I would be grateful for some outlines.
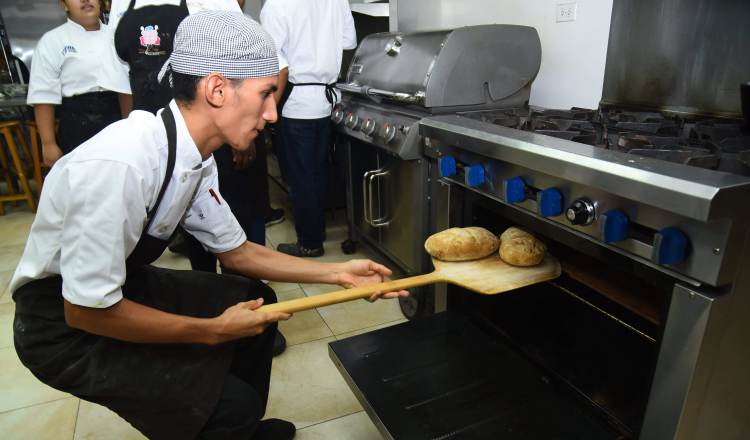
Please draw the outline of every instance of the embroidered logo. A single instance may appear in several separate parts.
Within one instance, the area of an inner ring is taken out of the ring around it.
[[[140,26],[141,34],[139,40],[141,46],[145,47],[145,51],[141,52],[147,55],[165,55],[167,51],[160,50],[161,39],[158,32],[159,28],[158,25]]]
[[[77,51],[75,47],[71,45],[65,45],[62,51],[62,55],[64,56],[68,54],[69,53],[77,53]]]

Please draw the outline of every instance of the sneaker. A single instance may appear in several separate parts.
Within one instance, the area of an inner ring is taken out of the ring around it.
[[[282,333],[277,329],[275,336],[272,353],[274,357],[278,356],[285,351],[287,345],[286,340]]]
[[[285,219],[285,214],[283,209],[271,209],[270,213],[265,217],[265,225],[266,227],[283,222]]]
[[[290,440],[294,438],[296,431],[295,425],[287,421],[279,419],[268,419],[260,421],[252,438],[254,440]]]
[[[298,257],[319,257],[324,255],[324,249],[322,246],[318,248],[307,248],[298,243],[285,243],[277,246],[277,251],[290,255]]]

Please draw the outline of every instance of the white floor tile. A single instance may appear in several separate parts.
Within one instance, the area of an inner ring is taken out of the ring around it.
[[[103,406],[85,401],[81,401],[75,432],[74,440],[146,440],[146,437],[115,413]]]
[[[361,411],[362,408],[328,356],[328,343],[335,338],[325,339],[288,347],[285,353],[274,359],[268,408],[266,414],[266,418],[280,418],[293,422],[298,429],[318,423]]]
[[[79,403],[79,399],[70,397],[47,403],[7,412],[0,414],[0,433],[4,439],[23,440],[59,439],[72,440],[75,427]]]
[[[19,360],[13,347],[8,347],[0,349],[0,395],[0,412],[16,409],[69,397],[66,393],[56,390],[40,382]]]

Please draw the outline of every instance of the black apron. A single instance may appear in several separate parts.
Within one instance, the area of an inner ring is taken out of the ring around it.
[[[16,313],[14,323],[14,343],[20,359],[38,379],[52,387],[110,408],[151,439],[193,439],[203,427],[215,408],[234,355],[235,342],[211,346],[196,344],[135,344],[99,336],[68,327],[64,317],[61,276],[55,276],[28,283],[15,291]],[[230,306],[257,296],[266,286],[258,281],[236,276],[197,272],[162,269],[147,265],[160,257],[168,242],[148,235],[148,226],[153,219],[170,179],[174,166],[176,150],[176,133],[173,116],[168,107],[162,113],[169,140],[169,157],[166,175],[154,207],[148,210],[147,225],[135,249],[127,258],[127,279],[122,289],[125,298],[170,313],[203,318],[218,316]]]
[[[181,21],[189,15],[186,0],[182,0],[179,6],[167,5],[146,6],[138,9],[134,9],[135,0],[131,0],[128,8],[119,22],[115,34],[115,47],[119,57],[130,65],[130,81],[134,110],[144,110],[154,113],[165,106],[173,97],[167,76],[159,83],[157,75],[173,50],[174,35]]]
[[[81,144],[95,135],[111,123],[118,121],[121,117],[118,95],[114,92],[92,92],[70,97],[64,97],[61,104],[56,109],[56,115],[59,121],[56,137],[59,146],[65,155]]]

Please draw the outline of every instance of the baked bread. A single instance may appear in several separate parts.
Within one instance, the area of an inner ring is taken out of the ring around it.
[[[529,233],[521,229],[514,227],[509,227],[500,237],[500,244],[499,253],[502,260],[509,264],[516,266],[532,266],[540,264],[544,257],[546,250],[546,245]]]
[[[451,228],[432,235],[425,241],[425,248],[430,255],[440,260],[447,261],[465,261],[483,258],[497,251],[499,244],[499,240],[497,236],[484,228],[478,227],[469,227],[465,228]]]

